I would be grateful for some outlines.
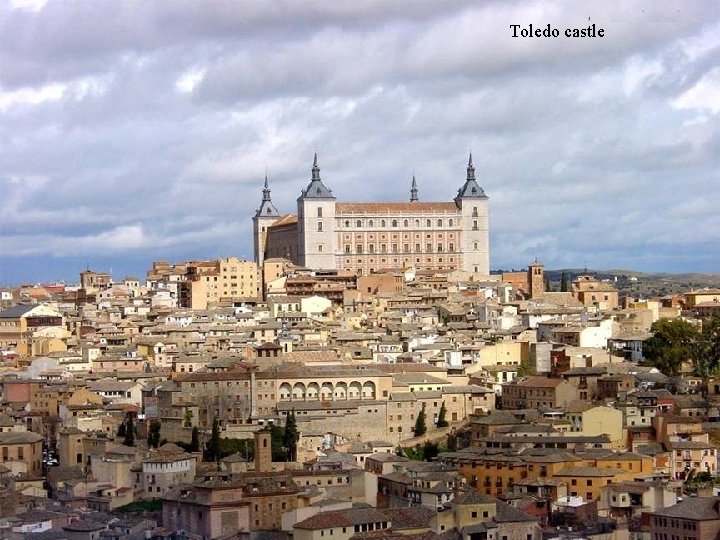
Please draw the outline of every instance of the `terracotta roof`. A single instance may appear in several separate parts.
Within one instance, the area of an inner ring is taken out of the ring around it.
[[[276,227],[280,226],[287,225],[297,224],[298,220],[297,215],[293,214],[289,214],[280,217],[274,222],[269,227]]]
[[[400,202],[396,203],[388,202],[360,202],[356,203],[336,203],[336,216],[341,218],[343,213],[352,214],[360,213],[375,214],[409,214],[446,213],[458,214],[458,209],[454,202]]]

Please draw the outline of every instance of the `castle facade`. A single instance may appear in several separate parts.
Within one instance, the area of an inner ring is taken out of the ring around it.
[[[260,265],[267,258],[284,257],[303,267],[318,270],[352,270],[360,275],[412,266],[417,269],[458,270],[484,275],[489,275],[489,231],[488,198],[477,182],[471,154],[468,164],[465,181],[451,202],[424,202],[419,200],[417,185],[413,177],[409,202],[340,202],[321,180],[316,154],[310,181],[297,200],[297,214],[281,215],[272,203],[269,186],[266,177],[261,204],[253,219],[255,261]]]

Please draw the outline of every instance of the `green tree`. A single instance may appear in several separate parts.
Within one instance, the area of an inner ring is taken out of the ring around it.
[[[135,428],[132,416],[128,415],[126,422],[126,426],[124,438],[123,443],[126,446],[133,447],[135,444]]]
[[[284,443],[284,429],[279,425],[275,424],[271,424],[269,429],[271,433],[271,446],[272,460],[277,462],[287,461],[287,448]]]
[[[191,427],[192,425],[193,416],[192,411],[190,411],[187,407],[184,412],[183,421],[184,426],[187,427]]]
[[[220,423],[217,417],[213,420],[211,435],[210,439],[208,440],[206,444],[204,460],[210,462],[220,460]]]
[[[149,427],[148,440],[148,446],[152,448],[158,448],[161,438],[160,434],[161,428],[161,423],[157,420],[152,420]]]
[[[444,401],[443,400],[440,410],[438,414],[438,419],[436,424],[438,428],[447,427],[449,424],[446,418],[447,411],[446,406]]]
[[[430,461],[438,455],[440,450],[438,444],[428,441],[426,441],[423,447],[423,457],[424,461]]]
[[[566,272],[562,270],[561,276],[560,291],[563,292],[568,292],[569,290],[568,277]]]
[[[191,441],[187,451],[192,452],[198,452],[200,449],[199,435],[199,431],[198,427],[193,427],[191,437]]]
[[[643,354],[648,361],[666,375],[674,376],[679,373],[682,363],[693,358],[693,350],[696,346],[695,344],[700,335],[698,329],[693,325],[681,319],[670,320],[666,319],[661,319],[651,325],[652,337],[645,341],[643,348]]]
[[[695,375],[701,378],[701,394],[705,404],[705,409],[706,416],[709,412],[710,404],[708,396],[708,388],[710,380],[717,376],[720,369],[720,315],[717,315],[712,318],[703,322],[702,331],[695,339],[691,348],[691,356]]]
[[[414,436],[417,437],[421,436],[425,434],[427,430],[426,421],[425,405],[423,402],[422,408],[416,419],[414,430]]]
[[[297,444],[299,437],[294,410],[292,410],[287,414],[283,437],[283,445],[287,450],[287,459],[290,461],[296,461],[297,457]]]

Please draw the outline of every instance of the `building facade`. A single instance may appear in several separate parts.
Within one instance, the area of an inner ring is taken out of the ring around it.
[[[267,258],[284,257],[299,265],[313,269],[348,269],[362,275],[409,266],[421,269],[459,270],[484,275],[489,275],[489,231],[488,198],[477,182],[471,155],[468,163],[465,181],[454,200],[449,202],[420,202],[414,178],[409,202],[340,202],[321,179],[316,155],[310,182],[297,201],[297,214],[280,215],[272,202],[266,177],[261,205],[253,219],[255,258],[259,265]]]

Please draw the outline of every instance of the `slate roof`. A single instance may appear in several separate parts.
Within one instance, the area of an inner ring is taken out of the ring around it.
[[[720,499],[716,497],[693,497],[685,499],[681,502],[669,507],[658,510],[651,515],[674,518],[681,518],[691,520],[720,520],[720,513],[718,510],[718,506]]]

